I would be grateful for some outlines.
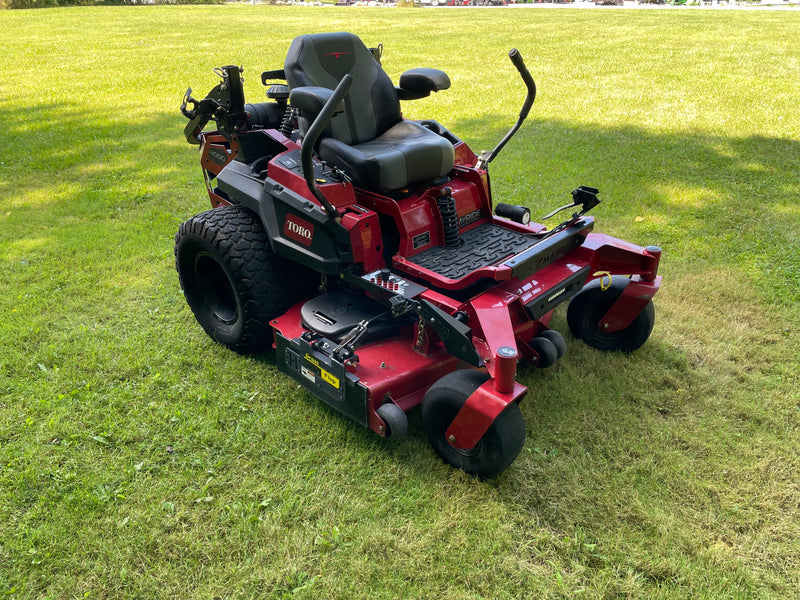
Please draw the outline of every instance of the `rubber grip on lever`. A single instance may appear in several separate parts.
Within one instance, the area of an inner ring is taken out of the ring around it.
[[[508,56],[518,71],[522,72],[526,67],[522,56],[516,48],[512,48],[509,52]]]

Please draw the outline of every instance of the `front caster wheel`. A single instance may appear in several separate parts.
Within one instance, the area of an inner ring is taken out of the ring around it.
[[[548,368],[552,366],[557,362],[559,355],[557,346],[549,339],[543,336],[532,339],[529,345],[538,355],[538,359],[535,365],[540,368]]]
[[[422,402],[422,423],[427,436],[434,449],[444,461],[471,474],[484,478],[494,477],[508,467],[516,458],[524,445],[525,433],[524,419],[517,403],[510,403],[495,420],[475,447],[471,449],[461,449],[451,446],[446,439],[446,432],[469,396],[489,378],[488,374],[472,370],[460,370],[446,375],[436,382],[427,392]]]
[[[566,354],[567,348],[566,342],[563,336],[557,331],[548,329],[540,333],[538,337],[547,339],[556,347],[557,353],[557,359],[561,359]]]
[[[408,428],[408,419],[404,411],[397,405],[390,401],[380,406],[376,411],[377,415],[386,423],[387,429],[385,433],[385,438],[398,438],[407,434]]]
[[[649,337],[653,329],[655,312],[653,304],[651,300],[628,327],[622,330],[608,333],[601,328],[600,321],[624,291],[629,282],[627,278],[617,277],[612,280],[610,287],[602,288],[600,280],[593,280],[574,296],[570,302],[567,313],[567,321],[572,334],[594,348],[606,351],[620,351],[631,352],[642,346]]]

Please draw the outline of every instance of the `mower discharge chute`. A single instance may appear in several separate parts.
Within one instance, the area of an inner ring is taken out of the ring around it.
[[[199,102],[187,92],[182,106],[188,142],[200,144],[200,157],[212,209],[183,222],[175,238],[176,267],[188,303],[208,335],[237,352],[252,353],[275,348],[278,368],[330,406],[385,437],[401,436],[408,430],[407,411],[421,405],[423,427],[434,449],[448,463],[483,478],[497,475],[513,462],[524,444],[525,427],[519,403],[528,389],[515,380],[518,361],[551,367],[567,350],[563,336],[548,327],[554,308],[568,300],[567,321],[572,334],[594,347],[610,351],[632,351],[644,344],[652,330],[660,248],[638,246],[593,231],[594,219],[586,213],[600,202],[597,189],[582,185],[572,192],[572,202],[552,212],[567,211],[570,216],[552,229],[531,222],[528,208],[491,201],[488,165],[525,120],[535,96],[535,84],[516,49],[509,54],[529,91],[517,123],[493,151],[476,156],[462,140],[434,120],[410,121],[401,117],[400,102],[424,97],[451,86],[446,73],[425,67],[404,72],[396,87],[380,66],[381,47],[369,49],[352,33],[302,35],[292,42],[283,68],[262,74],[269,102],[246,105],[239,66],[218,68],[221,83]],[[212,119],[217,129],[203,131]]]

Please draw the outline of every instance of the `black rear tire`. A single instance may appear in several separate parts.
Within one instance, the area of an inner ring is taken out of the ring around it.
[[[655,310],[651,300],[627,328],[614,332],[606,332],[599,325],[600,320],[623,293],[629,282],[627,278],[615,277],[607,288],[603,288],[599,279],[590,282],[572,298],[568,307],[567,316],[568,325],[573,335],[593,347],[601,350],[631,352],[642,346],[652,333],[655,317]]]
[[[320,278],[311,271],[286,261],[272,253],[266,233],[258,216],[244,206],[232,205],[218,208],[199,214],[182,223],[175,237],[175,260],[181,286],[187,301],[197,320],[210,337],[237,352],[245,354],[263,351],[271,346],[273,339],[270,321],[283,313],[296,302],[313,290]]]
[[[495,420],[474,448],[468,450],[455,448],[449,444],[445,433],[469,396],[489,378],[488,374],[473,370],[459,370],[442,377],[427,391],[422,404],[422,417],[423,427],[430,442],[434,449],[444,461],[471,474],[484,478],[490,478],[496,476],[508,467],[516,458],[524,445],[525,435],[525,424],[519,405],[515,403],[510,403]]]

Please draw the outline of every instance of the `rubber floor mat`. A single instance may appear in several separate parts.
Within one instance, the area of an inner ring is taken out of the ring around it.
[[[433,247],[406,260],[451,280],[458,280],[475,270],[500,263],[502,260],[519,253],[536,244],[536,238],[524,235],[493,224],[483,224],[462,234],[460,246],[451,248],[439,246]]]

